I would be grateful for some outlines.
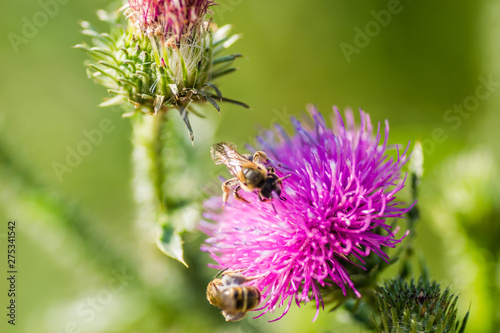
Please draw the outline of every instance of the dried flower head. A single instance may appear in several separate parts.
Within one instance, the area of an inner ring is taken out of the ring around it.
[[[292,118],[296,133],[291,137],[278,125],[267,138],[258,137],[259,148],[266,152],[279,176],[290,174],[289,178],[283,182],[283,193],[287,201],[260,202],[255,193],[245,193],[251,204],[244,203],[230,198],[225,209],[221,210],[221,200],[219,196],[208,199],[205,203],[206,212],[201,227],[210,237],[202,249],[209,252],[216,263],[215,268],[241,269],[248,277],[260,277],[249,282],[261,291],[263,300],[259,309],[262,315],[286,304],[282,317],[289,309],[293,301],[298,305],[314,299],[317,307],[317,317],[322,299],[319,288],[335,284],[346,295],[349,289],[360,297],[346,267],[354,265],[363,266],[363,258],[374,252],[386,262],[389,258],[383,247],[393,247],[402,240],[395,237],[397,229],[390,226],[386,220],[396,217],[400,217],[410,209],[395,201],[395,194],[403,188],[406,177],[401,180],[401,169],[407,160],[406,151],[395,158],[386,155],[389,127],[386,121],[385,138],[381,144],[380,122],[375,137],[369,115],[361,111],[361,127],[355,127],[352,111],[346,112],[346,125],[336,108],[332,119],[333,129],[329,129],[323,118],[315,108],[310,107],[309,111],[315,123],[310,125]]]

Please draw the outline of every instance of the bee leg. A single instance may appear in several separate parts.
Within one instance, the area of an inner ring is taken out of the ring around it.
[[[222,283],[225,285],[235,284],[240,285],[250,281],[262,278],[265,275],[255,276],[246,276],[242,274],[240,274],[246,270],[247,269],[236,269],[231,271],[227,271],[222,274]]]
[[[239,181],[237,178],[233,178],[224,182],[221,187],[223,191],[223,207],[224,207],[226,202],[227,202],[229,194],[233,188],[237,187],[239,185]]]
[[[243,202],[250,203],[252,202],[250,201],[249,201],[242,197],[239,193],[240,189],[241,191],[241,186],[237,186],[233,193],[233,194],[236,199]]]
[[[271,200],[270,199],[263,196],[261,192],[258,192],[259,201],[263,202],[267,202]]]

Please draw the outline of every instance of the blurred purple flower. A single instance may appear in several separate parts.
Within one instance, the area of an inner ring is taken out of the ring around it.
[[[403,188],[406,177],[401,178],[401,170],[407,159],[407,149],[395,159],[386,155],[389,126],[385,122],[385,138],[381,144],[380,122],[375,137],[369,115],[360,110],[361,126],[356,129],[352,112],[346,112],[346,126],[337,108],[332,118],[333,130],[328,128],[322,116],[314,107],[310,107],[309,112],[315,122],[311,126],[292,118],[296,133],[291,137],[278,125],[267,139],[259,137],[260,148],[267,153],[280,176],[291,174],[290,178],[284,181],[283,191],[287,201],[273,200],[276,212],[269,202],[260,202],[255,193],[244,193],[253,203],[247,204],[230,198],[225,209],[221,210],[222,201],[220,197],[209,198],[205,203],[205,213],[201,228],[210,237],[202,249],[209,252],[216,263],[215,268],[243,269],[246,277],[259,277],[249,283],[257,287],[262,293],[261,314],[271,312],[287,303],[284,312],[277,320],[287,313],[294,299],[297,305],[314,299],[317,307],[316,320],[322,300],[319,287],[334,284],[339,285],[345,296],[349,287],[360,298],[346,268],[353,264],[363,267],[363,258],[373,252],[385,260],[390,259],[382,247],[393,247],[402,240],[395,237],[396,230],[386,223],[387,219],[400,217],[410,209],[395,201],[395,194]]]
[[[128,0],[130,10],[129,17],[140,29],[146,32],[152,32],[163,35],[167,38],[173,37],[178,42],[182,36],[190,33],[192,29],[201,23],[207,13],[210,6],[214,5],[214,2],[209,0]]]

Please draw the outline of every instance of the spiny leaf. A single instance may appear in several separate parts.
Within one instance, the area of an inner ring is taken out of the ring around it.
[[[111,58],[116,62],[114,63],[118,63],[116,57],[109,51],[105,49],[98,47],[94,47],[89,50],[94,52],[101,53]]]
[[[219,71],[216,72],[212,74],[212,79],[226,75],[235,71],[236,71],[236,68],[232,67],[230,68]]]
[[[180,105],[179,104],[178,109],[179,113],[184,122],[185,123],[189,133],[190,138],[192,143],[194,142],[194,134],[191,125],[189,121],[187,109],[184,106]]]
[[[85,50],[83,51],[91,52],[89,47],[85,44],[78,44],[74,46],[73,47],[73,48],[80,49]]]
[[[139,88],[139,85],[131,80],[123,78],[119,78],[119,81],[125,84],[127,84],[134,88]]]
[[[136,71],[133,75],[137,77],[139,77],[143,79],[143,80],[147,80],[149,79],[149,75],[145,72],[141,71]]]
[[[100,36],[105,39],[108,40],[109,44],[114,47],[116,47],[116,45],[114,41],[111,36],[107,33],[101,33]]]
[[[237,34],[236,35],[232,35],[232,36],[228,38],[224,38],[224,39],[214,44],[213,54],[215,55],[219,53],[225,49],[230,47],[233,44],[239,39],[241,38],[241,35]]]
[[[99,61],[98,64],[102,65],[115,70],[125,76],[127,75],[124,70],[117,66],[107,61]]]
[[[458,333],[464,333],[465,331],[465,330],[467,323],[470,311],[470,307],[469,305],[469,309],[464,318],[462,322],[462,324]]]
[[[237,58],[242,57],[242,55],[240,54],[232,54],[234,55],[229,55],[218,58],[213,60],[212,63],[214,65],[220,64],[225,62],[229,62],[234,60]]]
[[[89,64],[88,66],[98,72],[110,78],[116,82],[118,82],[116,78],[108,73],[103,69],[93,64]]]
[[[212,87],[212,89],[216,92],[217,96],[220,100],[222,100],[222,96],[223,97],[221,92],[218,88],[218,87],[213,84],[214,83],[208,82],[204,84],[204,85]]]
[[[127,96],[128,94],[128,92],[120,90],[108,89],[108,93],[116,95]]]
[[[127,59],[122,63],[128,65],[131,67],[132,71],[132,72],[136,72],[137,70],[135,64],[132,60]]]
[[[97,38],[102,40],[102,38],[99,33],[98,31],[90,29],[85,29],[80,32],[84,35]]]
[[[207,95],[205,95],[206,100],[210,102],[216,109],[219,113],[220,115],[220,108],[218,104],[211,98]]]
[[[219,43],[224,41],[228,39],[228,36],[232,27],[232,26],[228,24],[218,28],[214,33],[213,36],[214,42],[212,46],[213,47],[217,46]]]
[[[231,99],[224,97],[221,98],[222,101],[238,105],[248,109],[250,109],[250,106],[242,102]],[[216,95],[209,95],[210,97],[214,97]]]
[[[99,104],[99,107],[106,107],[114,105],[118,105],[123,103],[127,100],[121,95],[120,95],[110,98]]]

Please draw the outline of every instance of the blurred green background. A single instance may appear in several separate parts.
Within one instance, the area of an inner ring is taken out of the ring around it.
[[[191,155],[207,176],[217,169],[207,153],[211,142],[232,141],[241,145],[256,136],[258,123],[265,127],[303,112],[307,103],[315,103],[324,115],[330,115],[332,105],[366,110],[375,122],[389,119],[391,127],[390,143],[424,142],[425,172],[419,203],[423,215],[417,231],[417,254],[424,254],[433,277],[460,295],[460,316],[471,306],[468,332],[500,332],[500,225],[500,183],[498,178],[500,106],[500,1],[476,0],[440,1],[347,1],[220,0],[213,19],[218,25],[229,23],[244,37],[230,49],[246,56],[236,61],[239,70],[220,81],[223,94],[250,104],[252,111],[224,103],[220,118],[212,108],[206,108],[207,120],[194,121],[195,143]],[[206,267],[209,257],[198,249],[205,237],[197,230],[184,234],[188,270],[158,251],[146,231],[137,226],[131,184],[131,125],[119,109],[102,109],[97,107],[107,92],[85,77],[84,52],[70,48],[83,40],[78,23],[81,19],[97,23],[96,10],[109,7],[110,1],[20,1],[3,3],[1,28],[0,201],[0,252],[6,253],[7,219],[17,219],[18,307],[16,328],[6,324],[6,255],[2,255],[0,285],[1,331],[40,332],[253,332],[363,332],[363,328],[341,310],[334,314],[323,312],[313,324],[314,306],[295,307],[279,322],[268,323],[272,316],[226,324],[219,312],[205,300],[205,288],[216,272]],[[68,152],[85,139],[84,132],[99,128],[102,119],[110,119],[114,128],[60,181],[53,169],[53,162],[64,163]],[[398,8],[383,24],[373,23],[387,8]],[[348,44],[357,49],[347,57],[341,49]],[[39,22],[35,31],[24,28],[27,22]],[[25,39],[13,44],[13,33]],[[357,36],[368,27],[367,38]]]

